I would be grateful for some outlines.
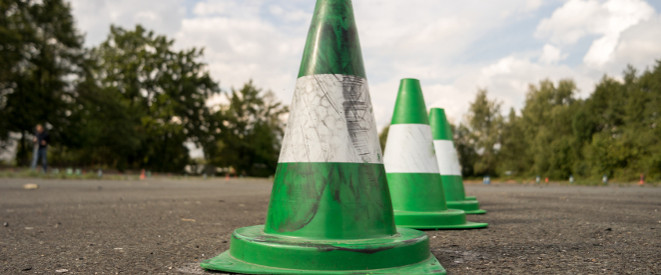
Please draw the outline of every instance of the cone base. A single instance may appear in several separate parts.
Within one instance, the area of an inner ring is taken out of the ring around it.
[[[398,228],[398,234],[381,238],[348,240],[310,239],[269,234],[263,232],[263,226],[251,226],[237,229],[233,234],[229,250],[213,258],[201,262],[201,267],[205,269],[235,273],[254,274],[354,274],[358,273],[381,274],[446,274],[445,270],[430,252],[428,236],[423,232],[405,228]]]
[[[398,226],[416,229],[471,229],[484,228],[489,225],[486,223],[481,223],[467,222],[465,211],[453,209],[443,210],[444,211],[430,212],[394,211],[395,215],[395,221]]]
[[[465,200],[470,200],[475,201],[478,199],[474,196],[467,196],[466,195]]]
[[[460,201],[446,201],[447,207],[450,209],[457,209],[465,211],[466,214],[485,214],[487,211],[479,208],[479,202],[476,200],[464,200]]]

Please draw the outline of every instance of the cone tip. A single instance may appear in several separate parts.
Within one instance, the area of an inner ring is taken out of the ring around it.
[[[402,78],[400,82],[403,83],[407,83],[409,82],[414,83],[418,83],[418,84],[420,83],[419,79],[413,78]]]
[[[428,118],[426,112],[426,106],[419,79],[409,78],[401,79],[391,124],[429,124]]]
[[[445,110],[442,108],[436,107],[432,107],[430,110],[430,116],[432,113],[445,115]]]
[[[429,117],[430,125],[432,129],[432,135],[435,140],[452,140],[452,131],[446,117],[445,110],[442,108],[431,108],[429,112]]]

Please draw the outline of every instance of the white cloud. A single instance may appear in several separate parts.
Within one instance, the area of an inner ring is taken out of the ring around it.
[[[74,16],[77,22],[77,26],[86,33],[86,45],[95,45],[105,40],[109,32],[110,24],[114,24],[119,25],[125,28],[133,29],[136,24],[140,24],[159,33],[169,34],[173,33],[179,29],[181,22],[185,15],[185,10],[182,6],[184,2],[183,0],[143,0],[139,1],[127,0],[71,0]]]
[[[538,27],[535,35],[539,38],[544,39],[548,39],[552,42],[559,45],[570,45],[576,43],[580,39],[589,34],[595,33],[603,21],[602,18],[606,16],[603,12],[602,8],[597,0],[571,0],[566,2],[563,6],[554,11],[551,17],[542,20]]]
[[[542,64],[534,62],[530,57],[511,55],[502,58],[493,63],[470,69],[466,75],[457,79],[450,85],[436,87],[438,93],[427,100],[432,106],[449,108],[449,113],[453,115],[455,119],[460,121],[467,110],[470,102],[474,100],[475,92],[478,88],[488,89],[489,97],[503,103],[502,111],[506,112],[512,107],[519,109],[523,107],[525,96],[530,84],[538,84],[540,80],[549,79],[556,82],[562,79],[573,79],[576,83],[579,90],[578,96],[586,96],[594,87],[594,77],[584,70],[572,68],[566,65],[552,64]]]
[[[654,58],[660,58],[661,20],[647,2],[640,0],[569,0],[561,3],[555,11],[549,9],[556,6],[558,1],[526,0],[485,1],[481,0],[449,1],[411,0],[407,1],[362,0],[353,2],[377,122],[381,128],[389,123],[400,78],[411,77],[421,79],[428,107],[444,107],[453,121],[459,121],[467,110],[478,88],[487,88],[490,96],[504,102],[504,112],[510,107],[521,108],[529,85],[547,77],[555,81],[564,78],[575,79],[584,97],[605,72],[618,74],[628,62],[636,66],[649,66]],[[136,22],[176,40],[176,48],[204,47],[206,61],[213,76],[223,88],[238,87],[252,77],[258,86],[273,90],[287,105],[291,99],[314,2],[307,0],[204,0],[193,3],[181,0],[144,1],[112,0],[73,0],[74,14],[83,30],[88,33],[87,45],[94,45],[104,39],[112,22],[131,29]],[[523,26],[532,22],[538,26],[533,32]],[[586,41],[590,46],[587,52],[577,48]],[[549,18],[535,18],[540,14],[552,14]],[[520,45],[519,41],[537,43],[532,45]]]
[[[570,0],[554,12],[550,18],[542,20],[536,32],[537,38],[549,38],[552,42],[565,46],[574,44],[584,37],[593,36],[599,37],[592,44],[583,59],[586,65],[596,69],[600,69],[613,58],[613,53],[616,48],[622,32],[639,23],[651,19],[655,12],[649,4],[642,0],[611,0],[607,1],[587,0]]]
[[[613,57],[607,65],[609,72],[618,72],[624,69],[623,64],[630,64],[640,69],[653,66],[656,60],[661,60],[661,15],[655,18],[637,25],[629,29],[622,33],[617,48],[614,50]]]
[[[553,64],[557,63],[562,60],[564,60],[567,56],[567,54],[563,54],[560,49],[549,44],[545,44],[543,48],[542,53],[539,59],[540,62],[546,64]]]

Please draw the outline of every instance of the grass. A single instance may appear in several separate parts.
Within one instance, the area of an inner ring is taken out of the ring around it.
[[[599,179],[576,179],[572,184],[567,180],[561,181],[553,180],[549,179],[549,183],[545,182],[543,177],[538,185],[551,184],[569,185],[578,186],[603,186],[608,185],[627,186],[638,185],[638,181],[621,181],[610,179],[606,185]],[[535,182],[535,178],[513,178],[509,177],[507,178],[491,178],[491,183],[504,183],[527,184],[538,184]],[[644,185],[647,186],[655,186],[653,187],[661,186],[661,182],[655,182],[645,181]],[[464,178],[464,181],[471,182],[477,182],[482,183],[482,178]]]
[[[139,174],[131,173],[122,174],[120,173],[104,173],[100,178],[96,170],[84,171],[80,169],[80,173],[76,173],[75,170],[70,173],[65,169],[61,170],[51,169],[48,173],[44,173],[39,170],[35,170],[22,168],[14,168],[0,170],[0,178],[30,178],[53,179],[90,180],[137,180],[140,178]],[[571,185],[582,186],[604,186],[601,180],[593,179],[576,179],[575,182],[550,180],[549,184]],[[516,178],[509,177],[505,178],[492,178],[490,182],[495,183],[530,184],[536,184],[534,178]],[[632,182],[611,180],[608,185],[627,186],[638,185],[637,181]],[[203,176],[196,175],[194,176],[180,175],[168,175],[167,178],[177,180],[190,178],[202,178]],[[464,182],[482,183],[482,178],[464,178]],[[644,186],[652,186],[656,187],[661,186],[661,182],[650,182],[646,181]],[[542,178],[540,185],[546,184]],[[220,179],[225,177],[219,176],[214,177]],[[251,179],[251,177],[246,177],[243,179]],[[162,174],[157,177],[163,177]]]
[[[4,169],[0,170],[0,178],[27,178],[50,179],[90,180],[113,180],[117,181],[122,180],[132,181],[140,179],[140,174],[136,173],[121,173],[115,172],[103,173],[100,178],[98,174],[98,170],[81,170],[77,173],[74,168],[70,173],[65,169],[49,169],[48,173],[43,173],[40,169],[36,170],[21,168],[14,168],[12,169]],[[176,180],[182,180],[190,178],[200,179],[205,177],[201,175],[193,175],[167,174],[164,173],[160,174],[151,176],[153,177],[164,178]],[[208,179],[225,179],[225,176],[217,176],[213,177],[209,176]],[[241,179],[257,179],[250,177],[244,177]],[[237,179],[234,175],[231,179]]]

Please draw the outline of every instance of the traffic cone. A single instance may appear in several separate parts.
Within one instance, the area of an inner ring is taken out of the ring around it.
[[[459,229],[482,228],[487,227],[488,223],[478,223],[466,222],[466,215],[463,210],[449,209],[446,204],[441,177],[434,150],[433,140],[420,83],[417,79],[401,79],[399,90],[385,148],[384,163],[395,216],[395,221],[398,226],[420,229]]]
[[[145,174],[145,170],[143,169],[142,168],[139,178],[140,180],[144,180],[146,178]]]
[[[448,208],[453,209],[459,209],[463,210],[468,214],[483,214],[487,212],[479,208],[479,202],[475,199],[466,197],[457,152],[454,146],[452,138],[452,131],[446,117],[444,110],[440,108],[432,108],[430,111],[430,121],[436,154],[437,158]]]
[[[417,230],[395,227],[392,207],[380,148],[351,4],[351,0],[317,0],[290,111],[290,115],[283,140],[265,225],[240,228],[233,232],[229,251],[201,263],[202,268],[235,273],[264,274],[412,274],[445,273],[443,268],[430,252],[428,236]]]

